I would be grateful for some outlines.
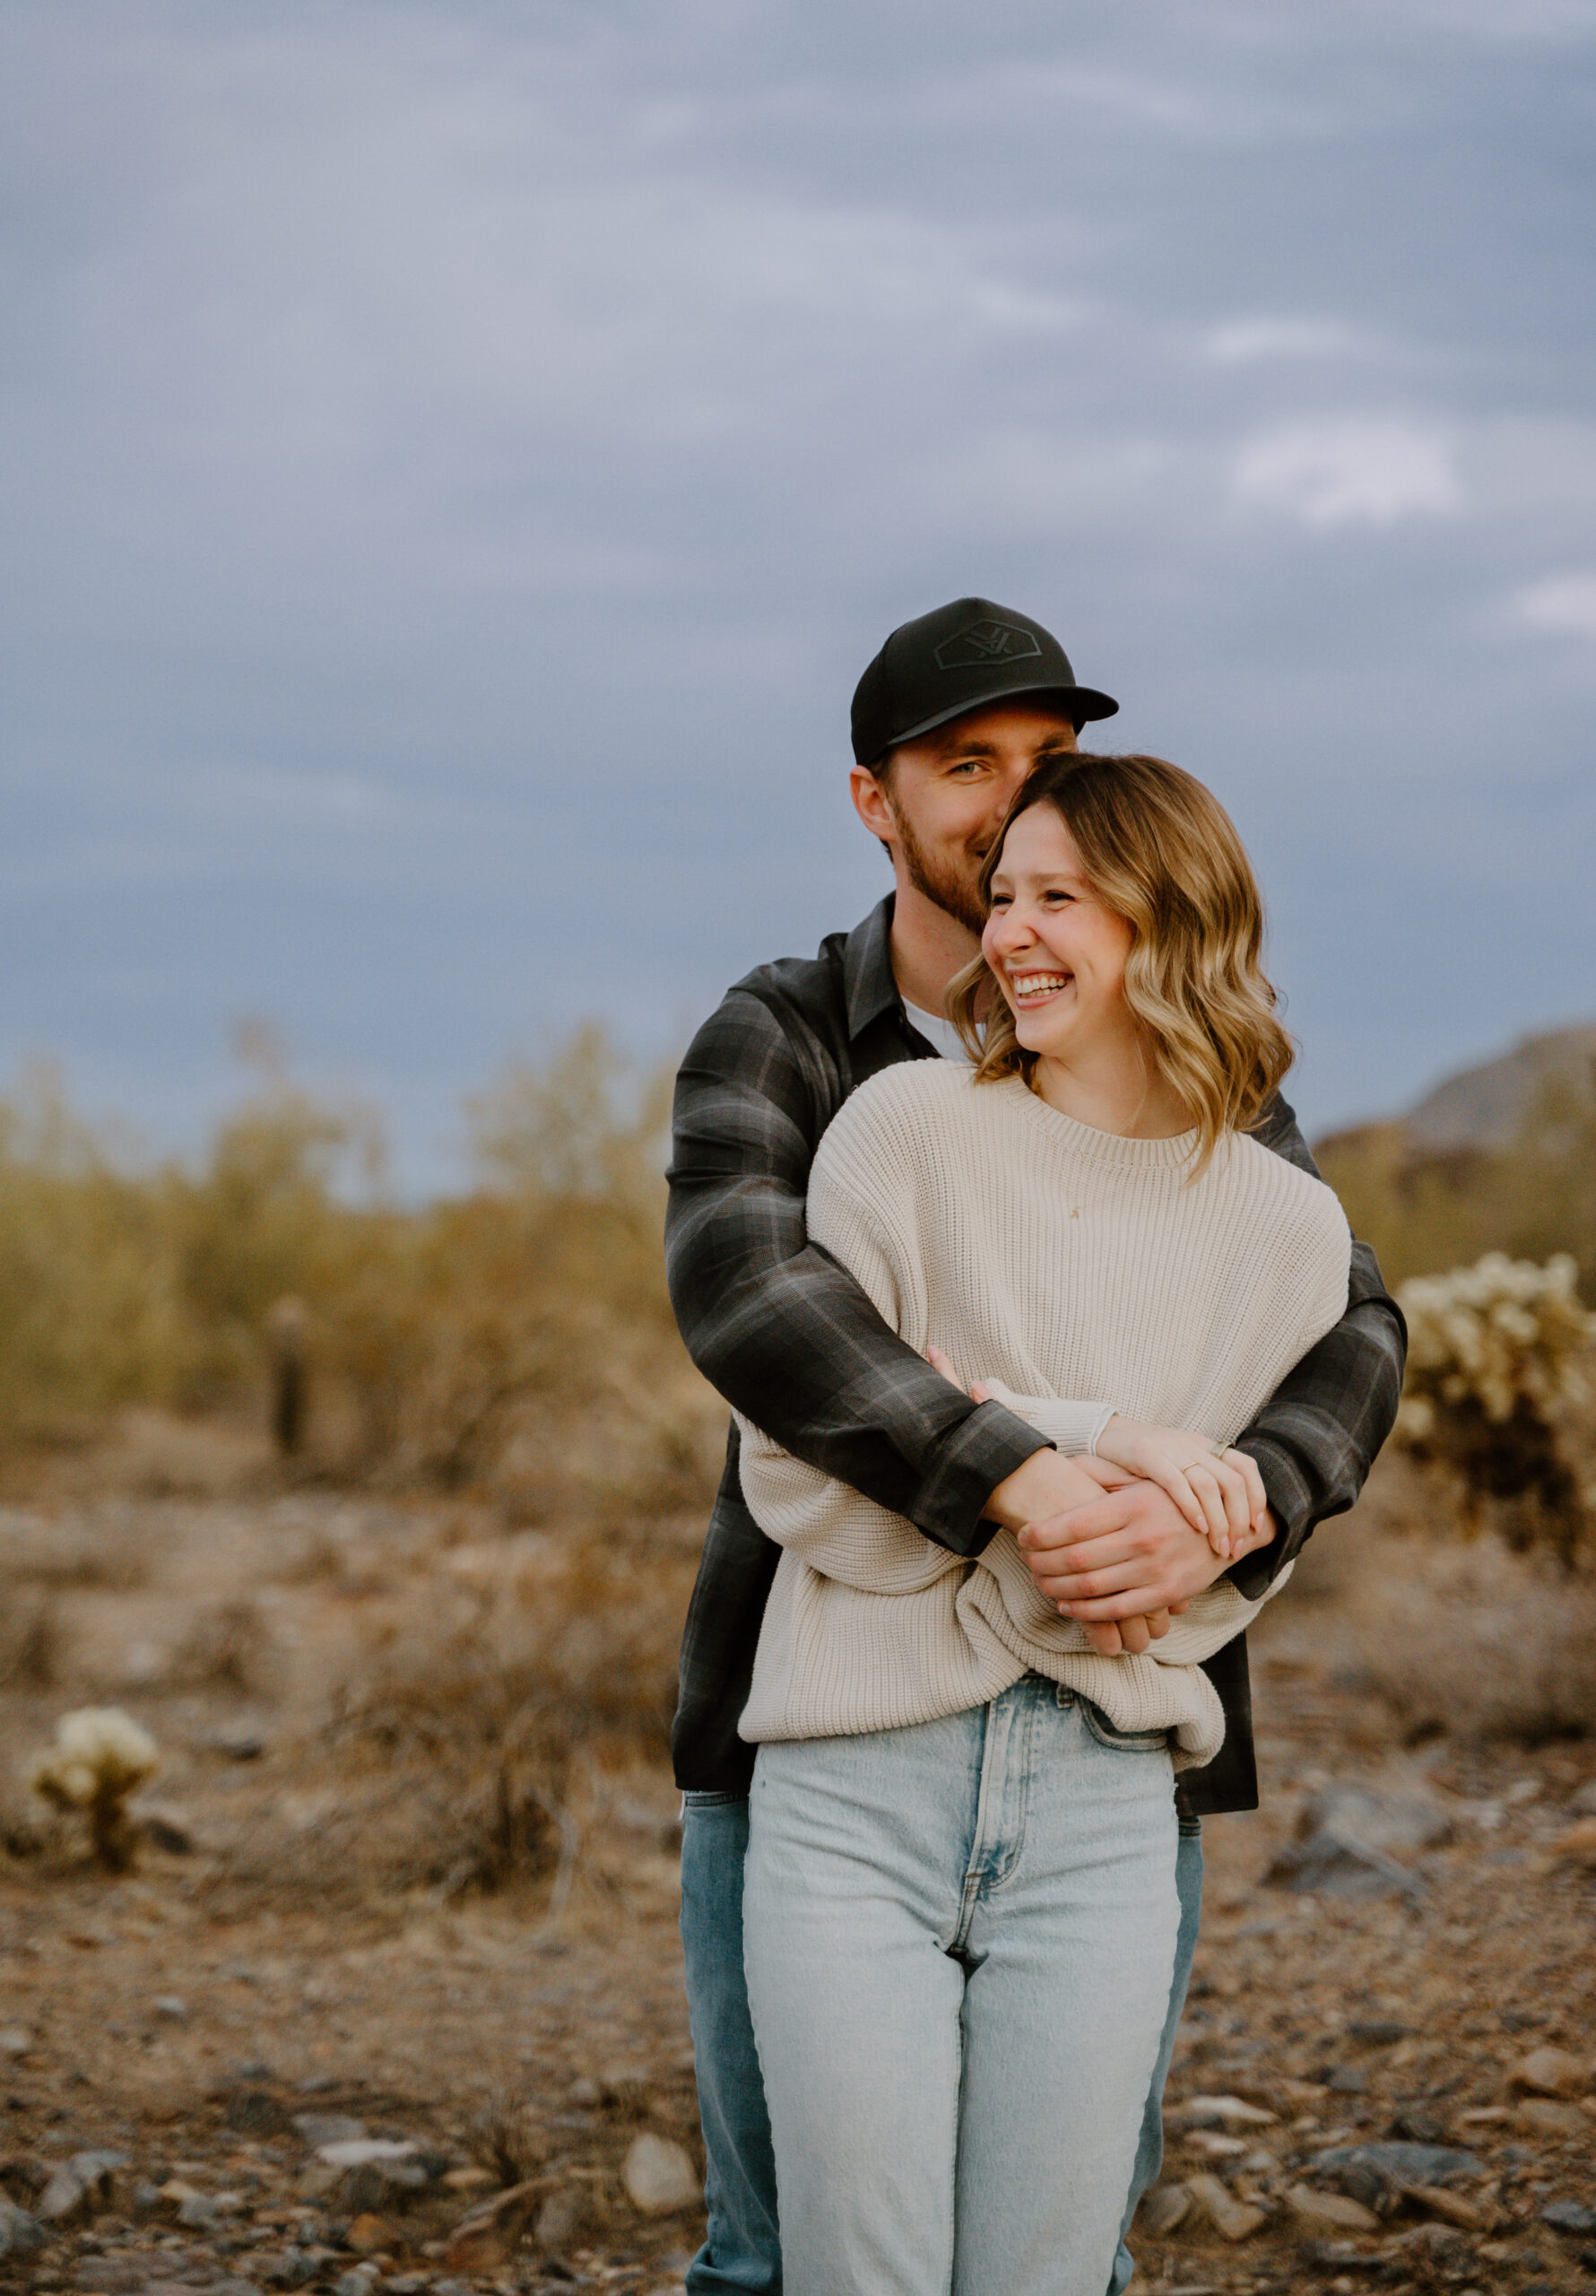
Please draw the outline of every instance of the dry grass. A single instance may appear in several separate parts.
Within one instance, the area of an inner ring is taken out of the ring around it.
[[[48,1690],[56,1684],[61,1670],[63,1634],[57,1609],[48,1591],[17,1585],[10,1596],[0,1619],[0,1689]]]
[[[698,1497],[707,1471],[705,1399],[673,1331],[660,1254],[666,1078],[633,1076],[590,1028],[540,1070],[516,1064],[470,1106],[479,1180],[467,1196],[409,1211],[384,1200],[380,1135],[368,1112],[316,1103],[256,1045],[259,1088],[220,1129],[199,1169],[145,1163],[74,1115],[55,1076],[38,1071],[0,1105],[0,1427],[82,1453],[121,1413],[127,1481],[152,1492],[222,1489],[233,1470],[223,1446],[172,1438],[176,1414],[230,1413],[267,1426],[275,1311],[289,1297],[302,1303],[308,1429],[293,1466],[298,1476],[492,1492],[522,1520],[549,1519],[591,1495],[656,1511]]]
[[[1492,1532],[1462,1540],[1447,1481],[1389,1453],[1377,1465],[1364,1500],[1351,1517],[1323,1526],[1311,1543],[1280,1605],[1264,1614],[1263,1642],[1284,1631],[1332,1657],[1383,1703],[1400,1735],[1411,1742],[1444,1735],[1466,1742],[1514,1741],[1526,1745],[1596,1736],[1596,1583],[1540,1553],[1517,1552]]]
[[[1362,1664],[1401,1720],[1405,1735],[1509,1740],[1529,1744],[1596,1735],[1596,1586],[1571,1580],[1558,1569],[1512,1552],[1488,1535],[1463,1547],[1440,1547],[1428,1541],[1390,1542],[1377,1556],[1378,1568],[1356,1592],[1352,1614],[1362,1645]]]

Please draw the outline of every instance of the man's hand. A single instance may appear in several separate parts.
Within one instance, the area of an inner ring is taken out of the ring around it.
[[[1215,1552],[1228,1562],[1236,1551],[1235,1544],[1266,1511],[1267,1499],[1257,1465],[1244,1452],[1219,1448],[1199,1431],[1139,1423],[1115,1413],[1097,1437],[1097,1454],[1164,1490],[1193,1528],[1208,1538]]]
[[[1096,1506],[1117,1504],[1118,1494],[1105,1495],[1104,1484],[1120,1473],[1102,1461],[1067,1458],[1044,1447],[993,1490],[984,1512],[987,1518],[1018,1533],[1022,1552],[1035,1533],[1044,1537],[1051,1568],[1057,1568],[1063,1560],[1059,1551],[1076,1537],[1092,1535],[1068,1528],[1079,1519],[1092,1517]],[[1170,1626],[1167,1607],[1156,1603],[1123,1608],[1101,1621],[1082,1615],[1080,1622],[1095,1649],[1106,1656],[1145,1652]],[[1209,1553],[1208,1544],[1182,1523],[1184,1538]],[[1182,1521],[1171,1501],[1164,1501],[1175,1521]],[[1035,1578],[1038,1567],[1032,1552],[1026,1553]],[[1155,1489],[1150,1485],[1125,1485],[1126,1489]]]
[[[1019,1531],[1018,1539],[1040,1594],[1091,1632],[1096,1626],[1183,1609],[1228,1566],[1205,1538],[1198,1536],[1166,1492],[1149,1482],[1136,1480],[1044,1519],[1034,1518]],[[1267,1512],[1234,1544],[1239,1555],[1273,1542],[1274,1518]]]

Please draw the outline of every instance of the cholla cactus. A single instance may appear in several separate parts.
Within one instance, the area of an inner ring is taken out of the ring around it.
[[[85,1709],[68,1713],[57,1722],[55,1745],[37,1757],[28,1779],[32,1790],[60,1809],[81,1811],[87,1819],[96,1857],[109,1871],[124,1871],[133,1861],[134,1838],[126,1810],[126,1798],[159,1767],[159,1750],[151,1735],[119,1709]]]
[[[1541,1265],[1492,1251],[1472,1266],[1406,1283],[1397,1294],[1410,1329],[1407,1376],[1396,1437],[1421,1457],[1442,1458],[1463,1477],[1465,1520],[1475,1529],[1485,1499],[1529,1502],[1503,1524],[1515,1544],[1550,1544],[1571,1561],[1584,1512],[1576,1481],[1558,1440],[1557,1407],[1586,1396],[1578,1358],[1596,1335],[1596,1320],[1577,1300],[1574,1261],[1560,1253]]]

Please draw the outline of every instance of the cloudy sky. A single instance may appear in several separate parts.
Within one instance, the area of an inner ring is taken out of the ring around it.
[[[1596,1013],[1596,0],[13,0],[0,12],[0,700],[6,833],[0,846],[0,1071],[54,1053],[84,1100],[181,1144],[232,1091],[228,1030],[241,1014],[273,1017],[306,1072],[386,1106],[409,1185],[448,1178],[460,1092],[591,1013],[641,1053],[666,1050],[743,969],[855,920],[884,880],[846,800],[846,705],[857,672],[896,622],[967,590],[1036,613],[1125,706],[1113,736],[1192,766],[1231,804],[1265,878],[1311,1129],[1384,1109],[1524,1030]]]

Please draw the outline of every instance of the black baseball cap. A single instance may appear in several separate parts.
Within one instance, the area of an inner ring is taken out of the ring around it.
[[[978,597],[967,596],[896,628],[859,682],[852,703],[852,744],[856,762],[872,767],[891,749],[977,709],[1019,697],[1054,700],[1076,726],[1115,715],[1120,705],[1108,695],[1077,683],[1071,664],[1056,639],[1029,617]]]

